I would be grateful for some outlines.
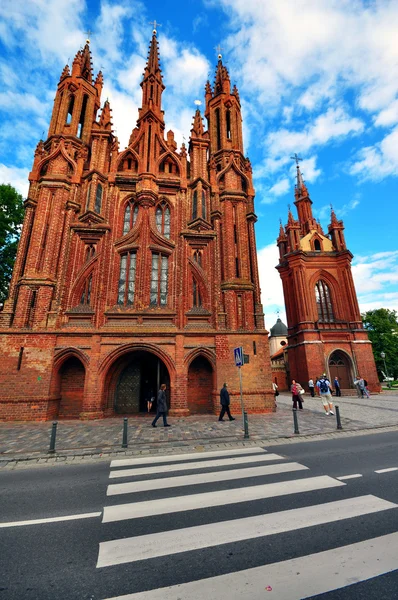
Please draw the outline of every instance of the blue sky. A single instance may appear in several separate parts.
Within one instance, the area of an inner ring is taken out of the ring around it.
[[[278,259],[276,244],[280,216],[285,224],[288,204],[294,202],[294,164],[289,158],[295,151],[303,157],[302,170],[314,204],[314,214],[327,229],[331,204],[345,224],[347,245],[354,255],[353,270],[361,310],[384,307],[398,310],[398,254],[397,229],[398,163],[398,3],[394,0],[173,0],[121,1],[48,0],[3,0],[0,6],[0,182],[13,184],[26,196],[35,145],[47,133],[55,92],[61,71],[85,42],[87,29],[92,30],[91,45],[95,73],[102,68],[105,79],[103,99],[110,98],[116,132],[124,149],[135,123],[141,100],[141,80],[154,18],[162,25],[157,28],[165,87],[163,99],[167,129],[174,129],[178,143],[188,139],[197,98],[203,101],[203,88],[208,77],[212,82],[217,60],[216,47],[219,43],[233,83],[238,85],[243,108],[245,147],[253,165],[258,219],[256,232],[266,326],[273,326],[278,308],[284,319],[284,302],[278,273],[274,269]]]

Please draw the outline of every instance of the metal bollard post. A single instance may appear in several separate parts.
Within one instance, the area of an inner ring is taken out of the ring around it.
[[[244,411],[244,439],[248,439],[249,437],[248,417],[247,412],[246,411],[245,413]]]
[[[124,419],[123,427],[123,431],[122,448],[127,448],[128,446],[128,436],[127,438],[128,430],[128,419],[126,416]]]
[[[341,419],[340,417],[339,406],[335,406],[336,411],[337,429],[340,430],[342,429]]]
[[[294,432],[295,434],[299,434],[300,433],[299,430],[298,422],[297,411],[295,410],[293,410],[294,428]]]
[[[51,433],[50,446],[48,452],[49,453],[55,453],[56,434],[57,428],[57,422],[53,422],[52,427]]]

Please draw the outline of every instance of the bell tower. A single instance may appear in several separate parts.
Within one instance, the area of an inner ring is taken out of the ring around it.
[[[295,155],[297,174],[294,203],[299,217],[295,219],[289,207],[288,222],[284,228],[281,223],[277,244],[279,248],[279,263],[277,267],[282,280],[288,327],[288,357],[290,376],[305,386],[310,378],[314,379],[326,371],[330,378],[339,377],[342,388],[348,392],[353,388],[353,379],[358,373],[368,380],[370,387],[374,392],[380,390],[371,344],[362,323],[351,268],[352,255],[345,245],[343,221],[337,219],[335,212],[331,208],[331,220],[326,235],[321,225],[313,216],[311,200],[299,166],[299,158]]]

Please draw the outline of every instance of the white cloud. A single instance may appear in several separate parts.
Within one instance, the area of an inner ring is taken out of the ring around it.
[[[6,184],[10,184],[17,189],[18,193],[19,191],[25,199],[27,197],[29,186],[28,178],[29,170],[27,169],[15,167],[10,167],[0,163],[0,183]]]
[[[352,165],[349,172],[354,175],[359,175],[362,180],[380,180],[389,175],[398,175],[398,126],[392,132],[387,135],[378,143],[373,146],[369,146],[362,149],[357,155],[357,159]]]
[[[268,191],[268,195],[279,197],[277,196],[285,195],[289,190],[291,186],[289,181],[287,178],[283,178],[273,185]]]
[[[358,296],[358,301],[360,306],[361,312],[381,307],[398,310],[398,293],[395,289],[398,282],[398,251],[388,251],[366,256],[357,256],[353,262],[352,271]]]
[[[275,268],[279,261],[279,252],[275,242],[262,248],[257,252],[259,273],[261,292],[261,296],[265,317],[265,323],[268,330],[274,325],[277,317],[276,311],[280,310],[280,317],[286,324],[285,306],[282,285],[278,271]]]
[[[398,99],[396,99],[386,108],[380,112],[375,120],[375,125],[380,126],[387,126],[396,124],[398,121]]]

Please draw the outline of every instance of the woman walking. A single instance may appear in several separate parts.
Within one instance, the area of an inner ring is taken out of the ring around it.
[[[156,416],[152,423],[152,427],[156,427],[156,422],[162,415],[164,427],[168,427],[170,426],[167,422],[167,405],[165,389],[166,391],[166,385],[162,384],[158,392],[157,399],[157,411]]]
[[[303,409],[301,397],[301,390],[303,390],[302,386],[297,382],[293,378],[291,387],[293,406],[293,410],[297,410],[297,402],[299,406],[300,411],[301,410]]]

